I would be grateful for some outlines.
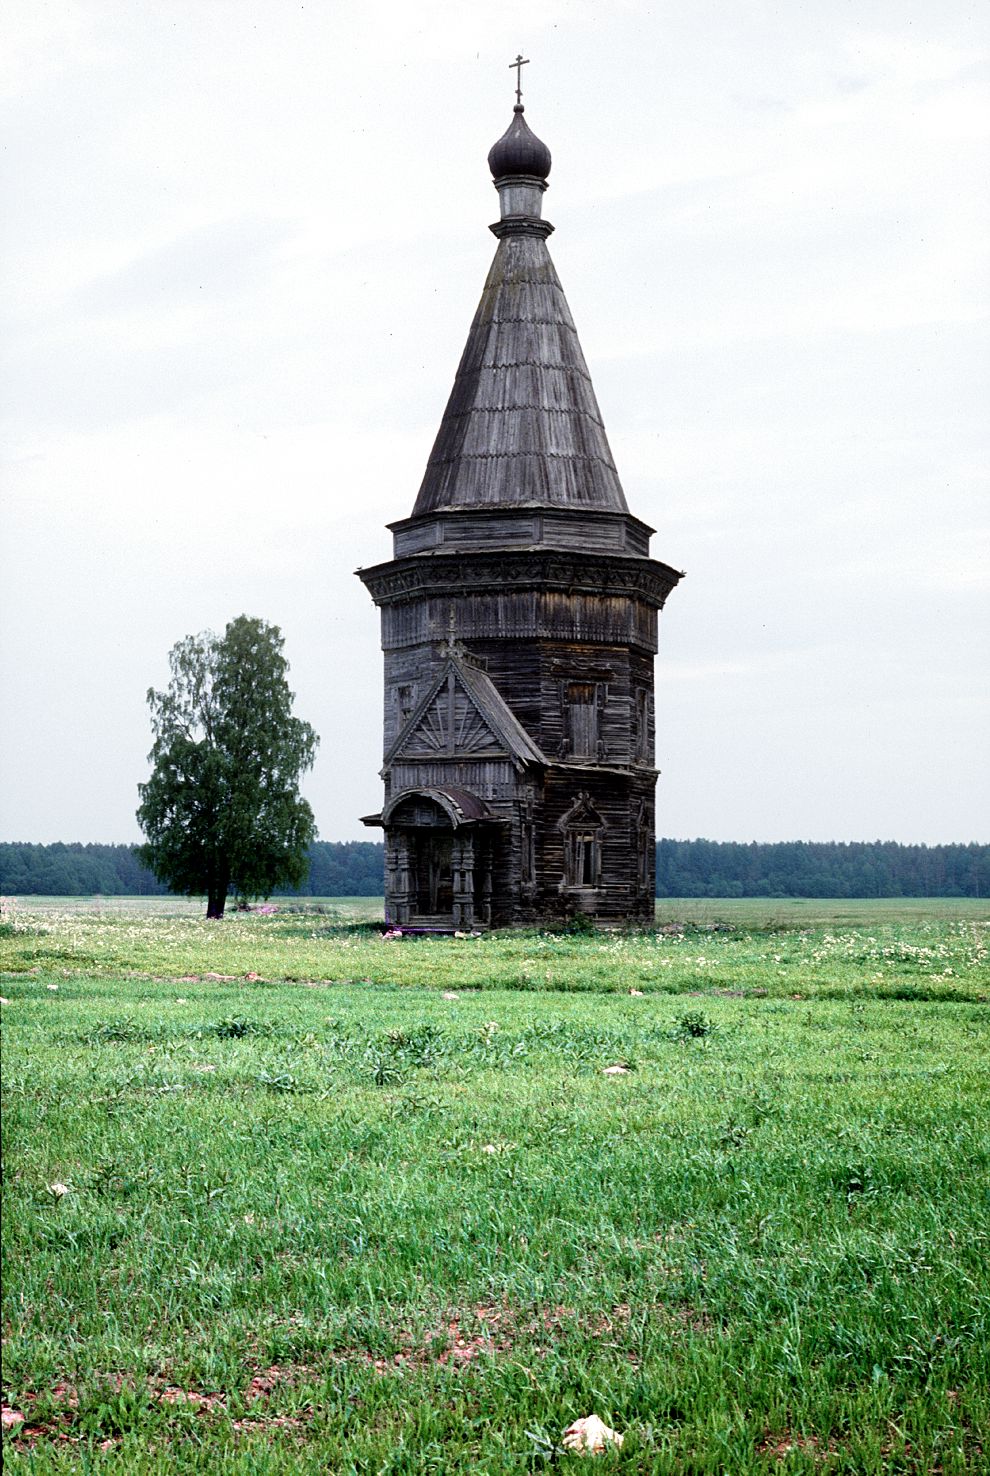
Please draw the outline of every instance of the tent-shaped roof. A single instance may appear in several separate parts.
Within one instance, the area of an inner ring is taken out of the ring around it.
[[[544,239],[552,228],[532,215],[512,215],[511,177],[497,181],[503,197],[503,221],[494,229],[500,239],[412,515],[416,517],[446,508],[535,505],[628,512],[614,464],[589,374],[571,314]]]

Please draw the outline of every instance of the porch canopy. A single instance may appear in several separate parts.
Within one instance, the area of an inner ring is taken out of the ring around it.
[[[371,820],[383,826],[386,833],[386,905],[389,919],[399,925],[441,930],[490,925],[493,847],[491,836],[508,821],[492,813],[487,804],[472,792],[456,786],[407,788],[390,799],[380,816]]]

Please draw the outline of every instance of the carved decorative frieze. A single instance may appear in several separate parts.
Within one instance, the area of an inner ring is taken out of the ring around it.
[[[500,555],[480,554],[472,551],[453,555],[412,556],[358,571],[360,577],[378,606],[420,597],[482,593],[510,588],[560,591],[568,594],[587,593],[599,596],[622,594],[637,596],[659,610],[682,575],[658,561],[628,556],[586,555],[556,551],[506,552]]]

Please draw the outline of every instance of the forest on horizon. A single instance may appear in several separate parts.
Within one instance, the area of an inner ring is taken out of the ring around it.
[[[911,845],[894,842],[808,842],[748,843],[662,839],[657,844],[657,897],[808,897],[831,898],[907,897],[990,897],[990,844]],[[168,890],[138,860],[133,846],[78,842],[42,844],[0,842],[0,892],[6,895],[127,896],[168,895]],[[331,897],[382,896],[384,855],[381,841],[315,842],[311,847],[308,879],[299,889],[277,889],[274,895]]]

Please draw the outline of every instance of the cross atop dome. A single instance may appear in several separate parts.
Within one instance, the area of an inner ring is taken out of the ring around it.
[[[517,106],[522,104],[521,77],[521,67],[529,63],[529,59],[524,59],[519,52],[514,62],[510,64],[510,70],[514,68],[517,72],[516,99]]]

